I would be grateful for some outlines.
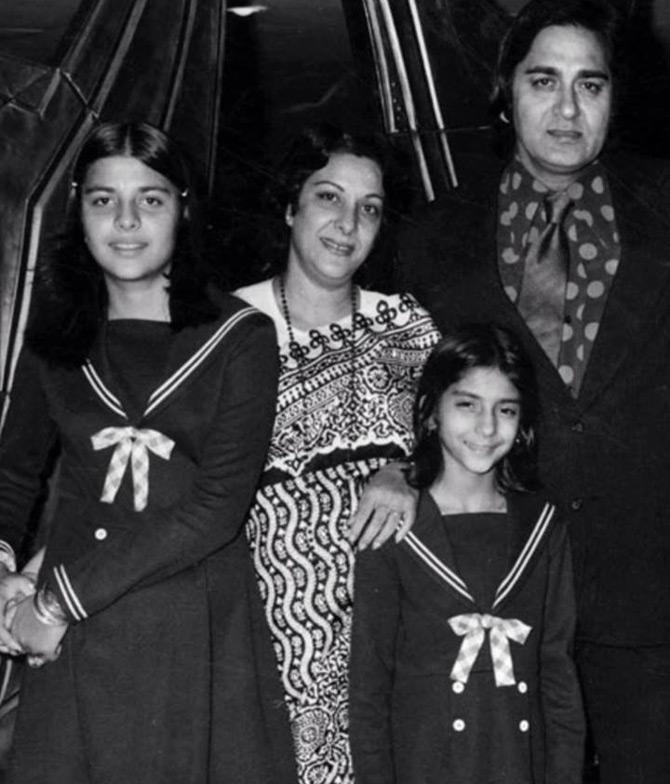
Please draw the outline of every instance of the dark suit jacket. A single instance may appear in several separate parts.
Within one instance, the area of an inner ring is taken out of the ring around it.
[[[408,227],[401,240],[395,283],[399,290],[410,290],[428,308],[442,331],[462,322],[494,321],[517,332],[535,364],[540,388],[542,422],[539,434],[541,478],[550,493],[564,505],[573,547],[578,593],[578,635],[582,640],[618,645],[670,643],[670,404],[670,187],[667,167],[663,163],[619,156],[605,159],[622,246],[622,256],[578,399],[574,400],[502,288],[497,268],[496,233],[499,169],[481,177],[429,209]]]
[[[398,545],[392,542],[377,551],[366,551],[357,556],[350,684],[351,739],[356,781],[360,784],[473,784],[479,782],[526,784],[579,784],[582,777],[583,715],[575,670],[570,655],[575,616],[574,597],[566,531],[553,506],[537,496],[509,495],[508,503],[514,530],[510,564],[492,606],[482,606],[463,593],[454,554],[439,511],[429,494],[421,496],[417,520],[410,535]],[[532,628],[524,642],[509,641],[516,684],[495,686],[487,632],[466,684],[454,682],[449,676],[464,639],[453,632],[447,619],[469,613],[489,614],[505,620],[516,619]],[[439,575],[430,564],[433,555],[445,566]]]

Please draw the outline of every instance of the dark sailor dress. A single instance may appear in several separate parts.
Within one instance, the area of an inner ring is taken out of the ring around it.
[[[109,322],[85,366],[68,370],[47,364],[25,348],[20,358],[0,453],[0,536],[17,549],[40,483],[40,473],[54,441],[60,442],[61,470],[56,505],[39,580],[56,593],[71,622],[59,659],[38,670],[26,670],[15,737],[13,780],[17,784],[211,784],[295,781],[288,724],[246,540],[240,533],[265,456],[273,419],[277,377],[276,337],[268,319],[233,297],[225,297],[220,321],[172,333],[168,325],[139,321]]]
[[[357,558],[350,684],[351,735],[356,784],[580,784],[584,725],[579,689],[570,653],[575,615],[570,560],[565,531],[553,506],[534,496],[509,495],[507,514],[442,517],[429,493],[423,493],[413,531],[399,544],[389,543],[375,552],[364,552]]]

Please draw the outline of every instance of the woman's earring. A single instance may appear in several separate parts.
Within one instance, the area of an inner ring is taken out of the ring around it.
[[[293,223],[293,214],[291,206],[290,205],[286,207],[285,217],[285,221],[287,225],[287,226],[292,227]]]
[[[499,119],[505,124],[509,125],[510,123],[509,119],[504,109],[499,114]]]

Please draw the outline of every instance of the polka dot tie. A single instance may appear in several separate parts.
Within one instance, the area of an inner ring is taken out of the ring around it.
[[[569,247],[564,225],[565,218],[572,205],[572,201],[567,191],[548,195],[544,200],[547,225],[536,241],[529,246],[518,304],[519,311],[552,363],[557,364],[561,346],[567,278],[569,263]]]
[[[572,395],[578,396],[603,315],[609,292],[619,265],[621,246],[611,194],[605,168],[598,162],[594,162],[566,189],[572,204],[563,217],[562,224],[567,239],[569,260],[564,302],[561,341],[556,368],[561,378]],[[518,159],[514,159],[503,173],[499,190],[499,217],[497,233],[498,255],[498,268],[503,289],[512,302],[518,307],[527,261],[539,249],[540,238],[546,231],[549,218],[544,204],[550,190],[526,170]]]

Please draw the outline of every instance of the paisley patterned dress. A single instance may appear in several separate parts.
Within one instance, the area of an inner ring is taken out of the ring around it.
[[[386,461],[406,455],[411,447],[411,415],[416,384],[425,359],[440,335],[428,315],[409,294],[388,296],[361,290],[353,330],[351,317],[309,333],[293,329],[297,346],[291,347],[286,323],[278,309],[269,280],[235,293],[272,317],[277,328],[281,362],[279,390],[273,436],[260,486],[248,522],[247,531],[289,710],[301,784],[346,784],[353,781],[348,735],[348,664],[352,605],[354,552],[347,538],[348,521],[367,478]]]

